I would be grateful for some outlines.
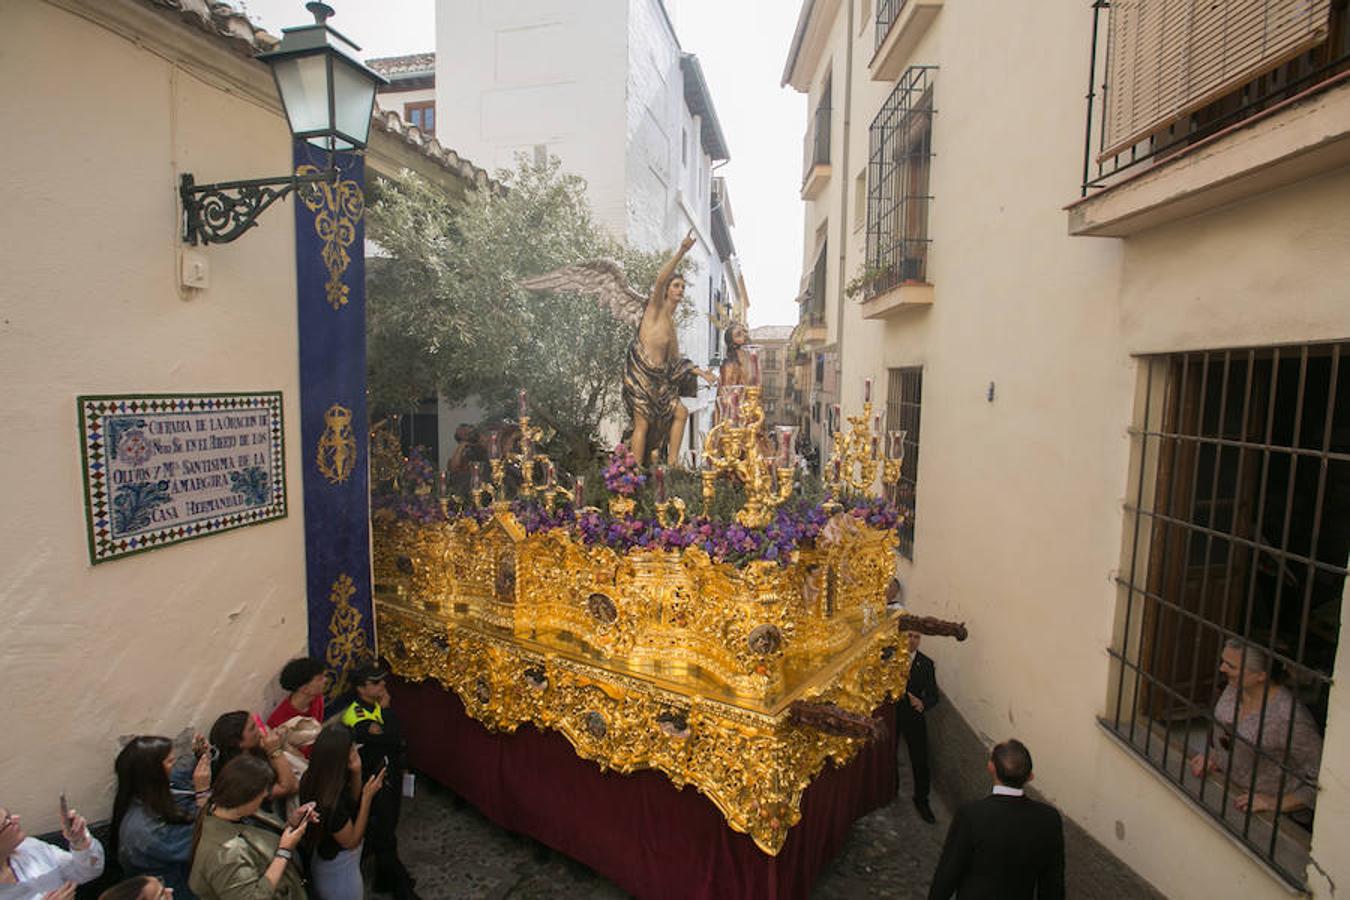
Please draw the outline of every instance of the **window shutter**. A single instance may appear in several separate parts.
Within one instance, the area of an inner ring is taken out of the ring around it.
[[[1106,122],[1101,160],[1115,155],[1159,129],[1203,107],[1242,85],[1327,40],[1331,0],[1113,0],[1111,6],[1106,84]]]

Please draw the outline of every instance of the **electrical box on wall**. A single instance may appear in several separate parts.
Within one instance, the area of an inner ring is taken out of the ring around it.
[[[186,288],[197,289],[205,289],[209,287],[209,264],[206,254],[200,250],[185,248],[181,255],[181,268],[180,273],[181,285]]]

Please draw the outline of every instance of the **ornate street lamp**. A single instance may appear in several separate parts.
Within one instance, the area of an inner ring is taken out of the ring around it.
[[[389,81],[361,63],[354,53],[361,49],[326,23],[335,11],[323,2],[308,2],[305,7],[314,15],[314,24],[283,29],[283,39],[276,49],[257,57],[271,66],[292,135],[328,153],[327,168],[313,174],[196,185],[190,172],[182,175],[179,190],[183,211],[183,240],[191,244],[231,242],[256,224],[257,218],[268,206],[292,192],[321,182],[334,183],[339,178],[333,155],[338,151],[362,150],[367,145],[376,87]]]

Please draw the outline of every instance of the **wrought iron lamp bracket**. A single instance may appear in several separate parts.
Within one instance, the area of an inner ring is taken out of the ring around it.
[[[338,181],[339,171],[332,165],[320,172],[267,179],[255,179],[197,185],[189,172],[181,176],[179,192],[182,208],[184,242],[191,244],[229,243],[254,226],[263,211],[292,192],[306,189],[320,183],[333,184]]]

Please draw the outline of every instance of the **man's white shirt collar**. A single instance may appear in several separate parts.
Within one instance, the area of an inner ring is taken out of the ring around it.
[[[998,795],[1020,797],[1024,797],[1024,790],[1020,788],[1014,788],[999,784],[995,784],[992,789],[992,795]]]

